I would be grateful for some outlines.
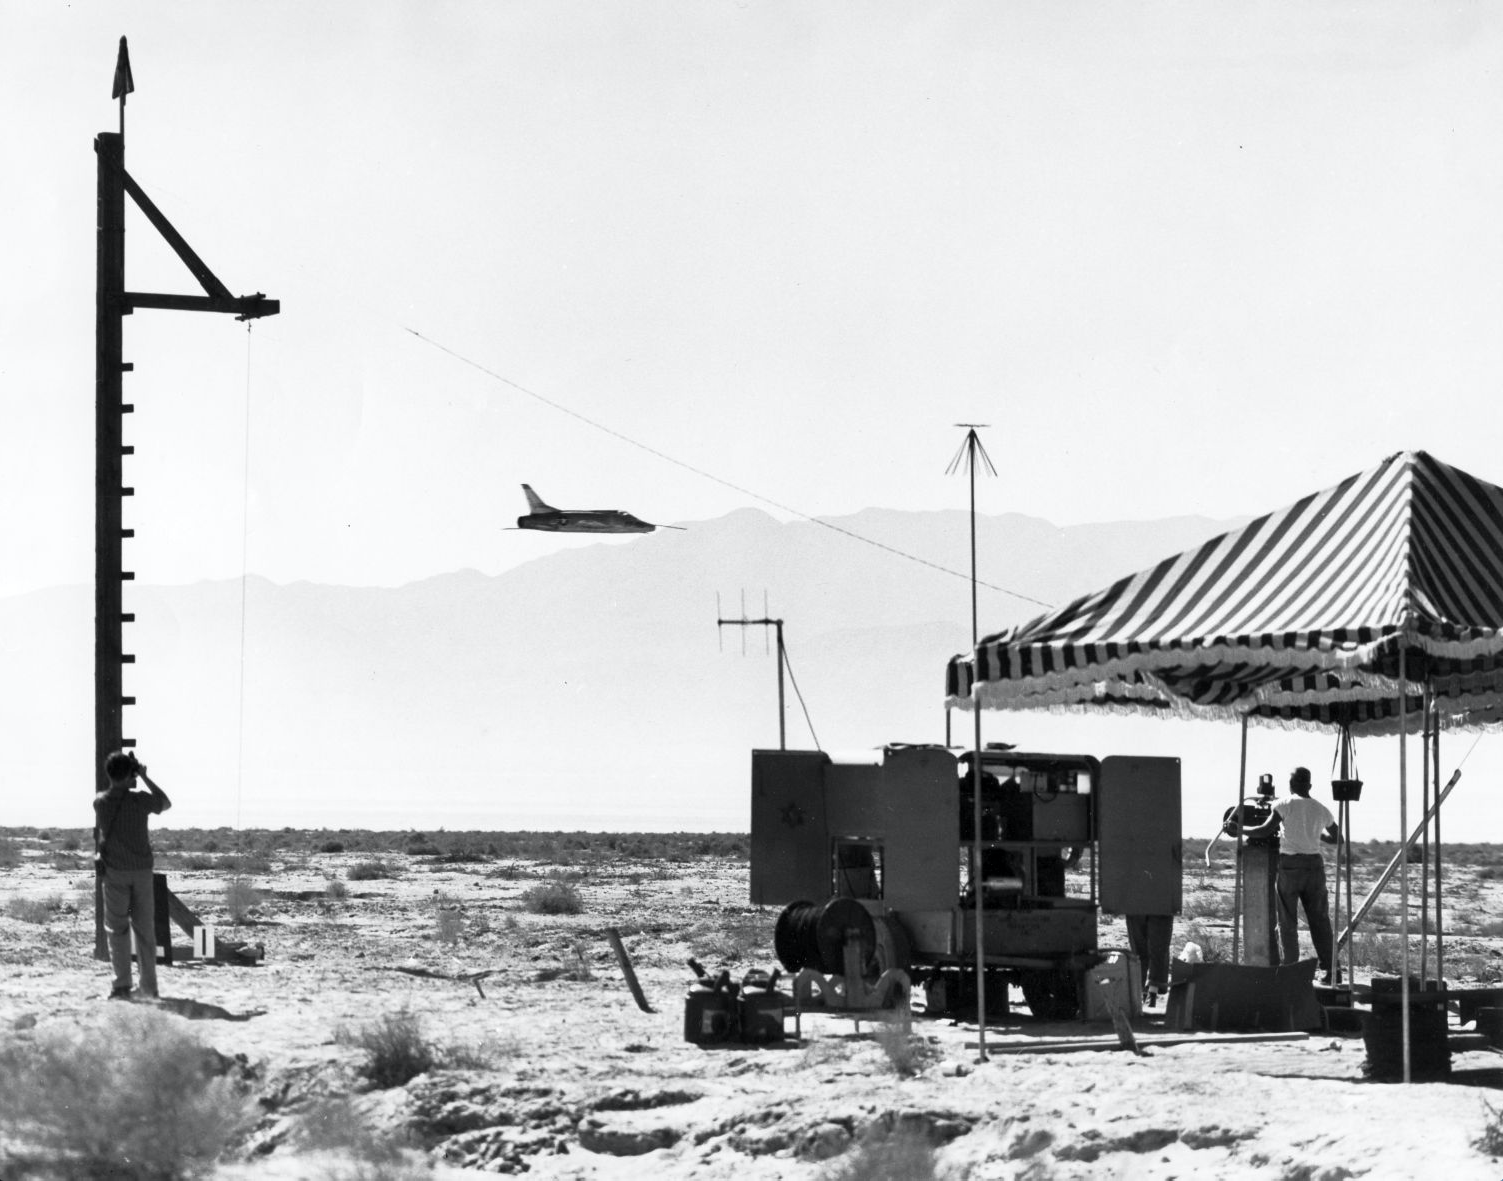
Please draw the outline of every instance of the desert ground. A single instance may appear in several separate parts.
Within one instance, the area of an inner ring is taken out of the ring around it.
[[[976,1024],[925,1015],[918,990],[909,1024],[805,1012],[799,1038],[768,1046],[697,1047],[683,1038],[691,956],[713,971],[772,970],[775,909],[749,906],[745,837],[729,836],[159,831],[158,860],[175,894],[228,945],[244,945],[260,962],[247,966],[188,959],[160,971],[160,1002],[108,1002],[110,968],[93,957],[93,885],[85,831],[7,829],[0,844],[0,1177],[412,1178],[523,1172],[542,1178],[1097,1178],[1494,1178],[1503,1175],[1503,1060],[1472,1038],[1453,1056],[1450,1082],[1403,1084],[1369,1081],[1362,1035],[1331,1030],[1283,1041],[1227,1042],[1205,1035],[1162,1046],[1163,1009],[1133,1021],[1147,1053],[1127,1051],[1108,1023],[1034,1021],[1016,994],[1011,1016],[988,1027],[986,1061],[978,1059]],[[1467,845],[1448,859],[1447,978],[1454,984],[1493,984],[1503,977],[1503,849]],[[1224,953],[1233,866],[1225,855],[1204,869],[1197,844],[1187,842],[1185,915],[1176,925],[1175,950],[1191,936],[1213,957]],[[607,933],[618,930],[652,1013],[636,1005]],[[1362,955],[1381,971],[1395,939],[1380,929],[1363,938]],[[1375,877],[1384,849],[1359,849],[1358,882]],[[1101,945],[1126,947],[1119,921],[1103,918]],[[1092,1050],[1032,1052],[1063,1039],[1089,1040]]]

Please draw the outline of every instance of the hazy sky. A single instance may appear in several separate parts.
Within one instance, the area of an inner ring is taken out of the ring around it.
[[[126,564],[153,583],[239,575],[390,585],[461,567],[495,572],[569,542],[511,532],[524,479],[564,507],[622,506],[657,522],[709,518],[748,504],[814,514],[964,506],[964,482],[943,474],[965,421],[979,422],[1002,476],[981,486],[979,508],[1072,523],[1201,513],[1222,518],[1275,508],[1402,449],[1419,448],[1498,483],[1494,399],[1502,371],[1503,13],[1477,4],[834,4],[308,3],[47,5],[0,0],[0,75],[6,82],[0,343],[3,594],[92,577],[94,135],[118,125],[110,90],[118,36],[128,34],[137,89],[126,106],[126,167],[232,291],[278,297],[284,312],[248,330],[229,316],[144,310],[125,322],[134,527]],[[127,225],[129,289],[197,293],[192,279],[132,206]]]

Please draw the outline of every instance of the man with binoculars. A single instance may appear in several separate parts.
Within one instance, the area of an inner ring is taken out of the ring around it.
[[[169,798],[146,774],[146,769],[131,752],[120,750],[107,755],[103,768],[109,786],[95,795],[96,827],[96,870],[102,893],[105,925],[114,975],[110,1000],[131,998],[131,931],[135,932],[136,952],[139,963],[139,995],[148,998],[157,998],[153,855],[148,832],[148,818],[172,807]],[[145,782],[145,790],[138,789],[137,778]]]

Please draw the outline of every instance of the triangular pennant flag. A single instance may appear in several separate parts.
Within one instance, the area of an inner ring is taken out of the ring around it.
[[[129,60],[126,36],[121,36],[119,50],[114,76],[112,91],[112,99],[121,98],[135,89]]]

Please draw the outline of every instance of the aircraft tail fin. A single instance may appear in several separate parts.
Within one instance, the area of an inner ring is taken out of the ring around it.
[[[531,513],[553,512],[557,511],[543,501],[534,491],[530,485],[524,483],[521,486],[526,496]]]

